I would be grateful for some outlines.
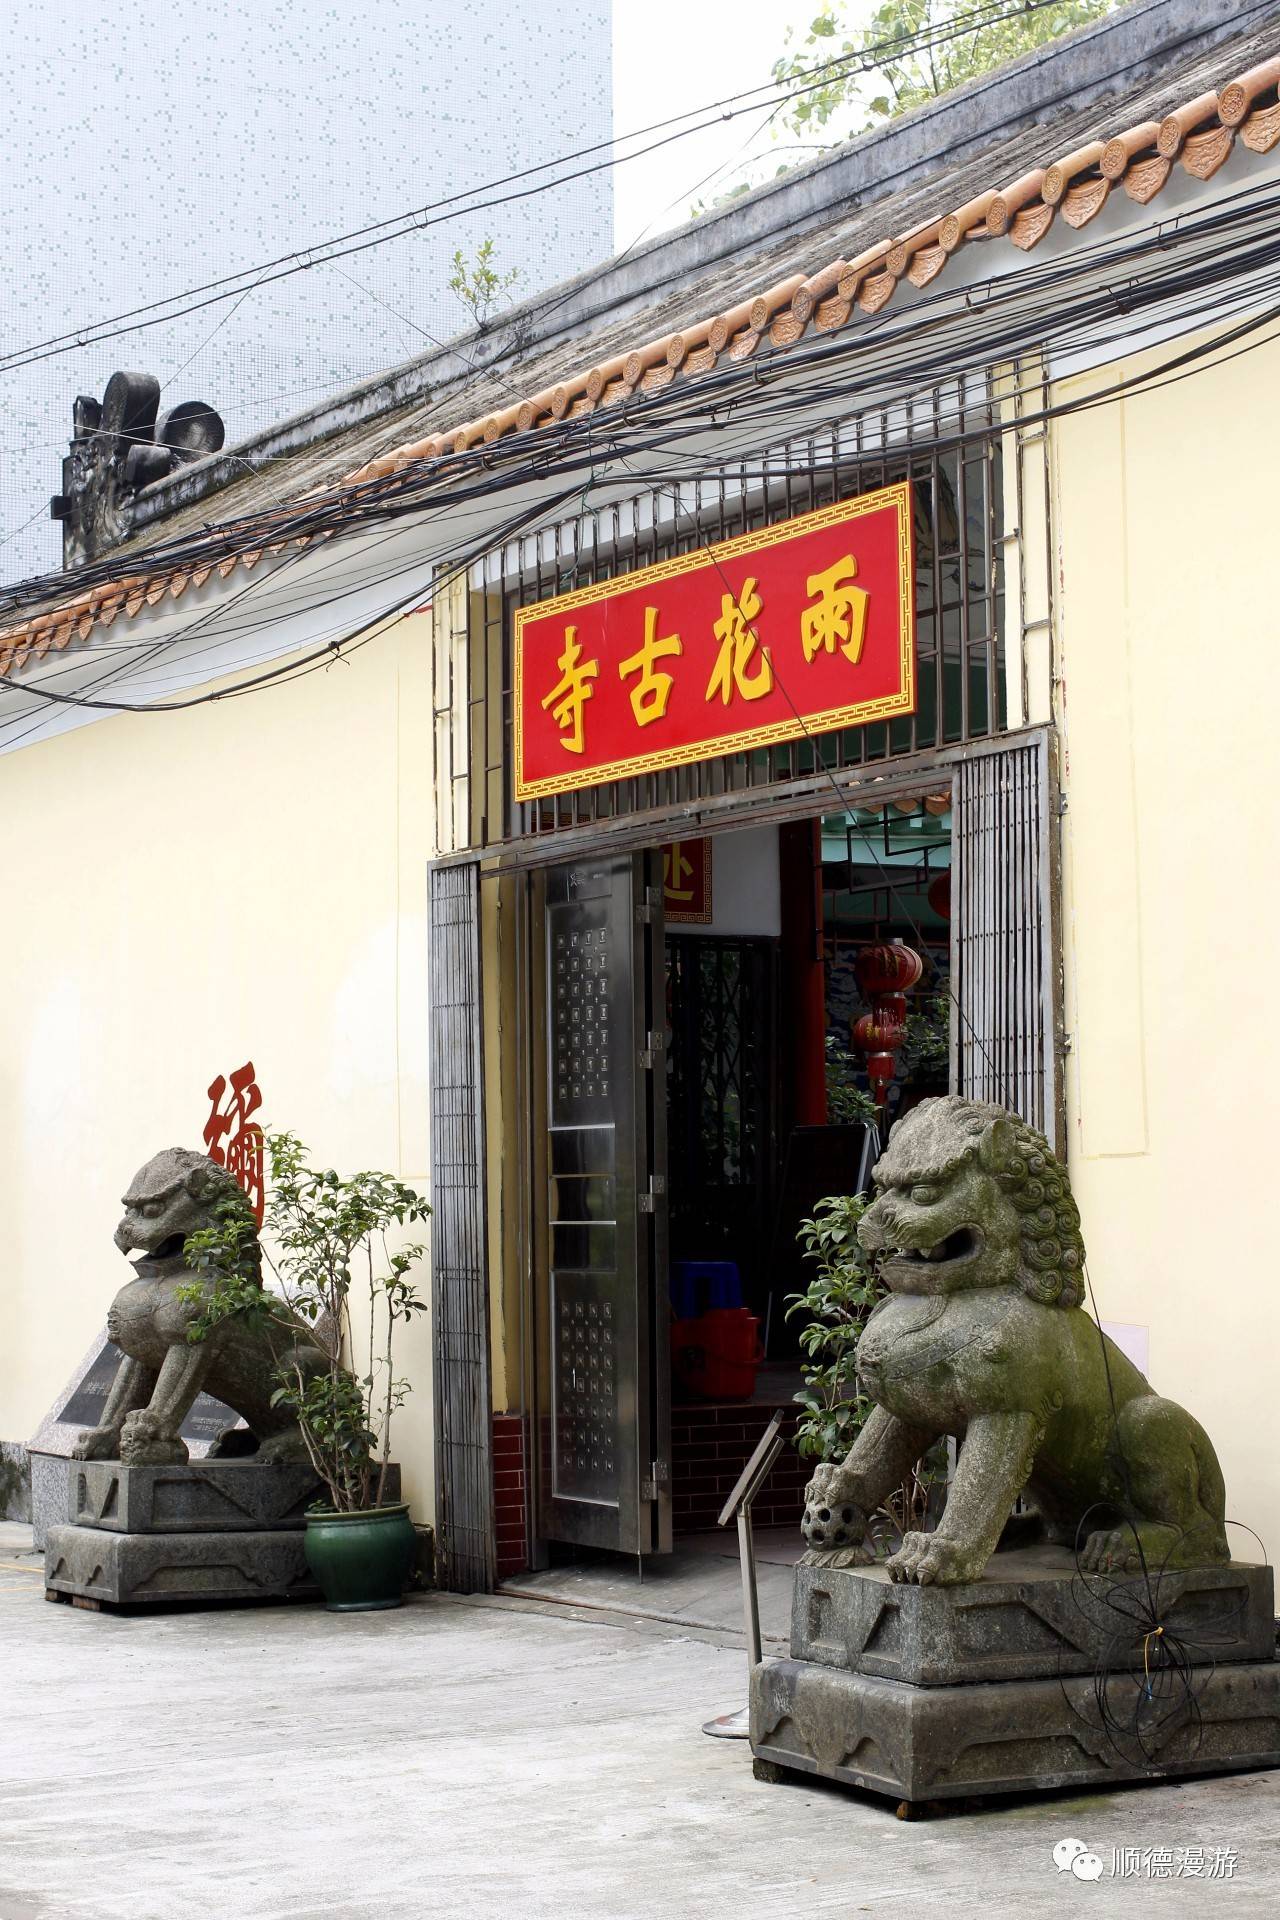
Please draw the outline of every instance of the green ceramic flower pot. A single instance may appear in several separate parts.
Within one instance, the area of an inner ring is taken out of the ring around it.
[[[399,1607],[413,1562],[416,1541],[407,1503],[347,1513],[325,1510],[309,1512],[306,1518],[305,1555],[330,1611],[357,1611]]]

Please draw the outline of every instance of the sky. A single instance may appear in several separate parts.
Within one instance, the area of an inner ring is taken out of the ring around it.
[[[788,26],[802,39],[818,6],[815,0],[719,0],[698,7],[689,0],[614,0],[614,127],[618,136],[770,81],[771,66],[784,52]],[[616,244],[621,251],[640,237],[684,222],[698,197],[711,197],[733,178],[739,164],[755,154],[802,162],[812,154],[787,149],[762,126],[771,109],[756,108],[616,167],[614,175]],[[851,23],[866,11],[853,3],[845,9]],[[723,182],[705,179],[720,170]]]
[[[757,155],[759,179],[808,156],[769,131],[770,106],[729,100],[747,88],[773,94],[771,68],[787,50],[787,28],[801,41],[821,0],[611,0],[582,0],[347,0],[187,0],[41,0],[10,63],[21,109],[0,126],[0,232],[10,270],[0,300],[0,345],[7,353],[520,168],[602,142],[608,134],[612,45],[612,127],[620,137],[681,115],[711,120],[705,131],[665,128],[620,145],[621,156],[657,140],[657,148],[529,199],[518,197],[288,279],[255,285],[231,301],[5,369],[0,384],[0,579],[10,581],[58,567],[62,537],[48,510],[70,433],[73,395],[100,395],[115,368],[136,367],[160,379],[164,401],[203,399],[224,414],[229,444],[461,332],[471,320],[449,285],[451,251],[492,239],[500,272],[515,271],[518,301],[688,219],[695,200],[711,201]],[[863,19],[873,0],[846,0],[846,16]]]

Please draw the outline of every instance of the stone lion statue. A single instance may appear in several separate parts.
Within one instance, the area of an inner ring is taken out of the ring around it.
[[[1081,1561],[1088,1572],[1121,1573],[1174,1567],[1227,1561],[1223,1475],[1206,1432],[1186,1410],[1154,1393],[1145,1378],[1084,1311],[1084,1248],[1067,1174],[1042,1135],[1002,1108],[951,1096],[924,1101],[895,1125],[873,1176],[879,1193],[862,1218],[858,1235],[864,1248],[881,1256],[880,1276],[888,1291],[866,1323],[856,1355],[857,1378],[875,1405],[844,1462],[820,1466],[806,1490],[803,1527],[809,1564],[850,1566],[871,1560],[863,1544],[869,1517],[940,1436],[957,1436],[961,1450],[938,1530],[908,1533],[886,1565],[895,1581],[948,1584],[977,1579],[997,1546],[1014,1502],[1025,1491],[1037,1511],[1042,1538],[1073,1546],[1086,1515],[1111,1522],[1088,1530]]]
[[[125,1354],[104,1406],[100,1425],[81,1434],[73,1454],[79,1459],[118,1459],[131,1465],[181,1465],[190,1457],[179,1430],[199,1392],[205,1391],[238,1413],[259,1442],[258,1460],[304,1462],[309,1458],[300,1429],[286,1409],[272,1404],[276,1360],[299,1360],[305,1372],[327,1370],[331,1359],[300,1319],[291,1353],[272,1356],[264,1330],[242,1319],[227,1319],[194,1345],[186,1337],[200,1305],[179,1300],[177,1291],[196,1282],[183,1257],[187,1236],[214,1223],[216,1206],[227,1201],[248,1208],[233,1177],[201,1153],[175,1148],[158,1153],[136,1174],[122,1202],[126,1212],[113,1237],[121,1253],[139,1252],[134,1277],[117,1295],[107,1316],[107,1337]],[[228,1431],[213,1448],[213,1456],[240,1450]]]

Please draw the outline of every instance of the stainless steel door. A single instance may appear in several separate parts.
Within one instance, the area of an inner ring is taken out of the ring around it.
[[[654,855],[627,855],[579,861],[547,872],[545,891],[545,1149],[538,1177],[545,1201],[539,1233],[545,1256],[539,1263],[539,1530],[542,1537],[639,1554],[670,1550],[668,1291],[666,1245],[664,1023],[660,877],[649,871]]]

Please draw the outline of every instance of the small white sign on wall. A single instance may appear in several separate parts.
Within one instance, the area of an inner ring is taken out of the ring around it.
[[[1145,1377],[1148,1372],[1149,1348],[1149,1330],[1147,1326],[1130,1323],[1118,1323],[1104,1320],[1100,1323],[1104,1332]]]

